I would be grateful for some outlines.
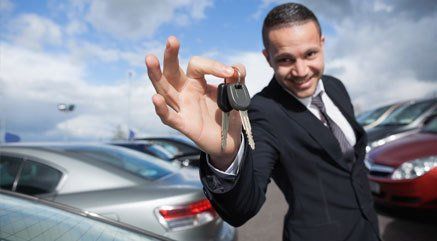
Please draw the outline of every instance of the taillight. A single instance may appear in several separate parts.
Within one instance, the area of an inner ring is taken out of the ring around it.
[[[168,229],[173,230],[171,231],[192,228],[209,222],[214,220],[217,216],[217,214],[210,203],[207,199],[203,199],[192,203],[176,206],[163,206],[156,209],[156,214],[161,224]]]

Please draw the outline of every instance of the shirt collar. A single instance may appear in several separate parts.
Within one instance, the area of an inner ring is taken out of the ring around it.
[[[284,88],[285,91],[294,97],[306,107],[308,108],[311,104],[312,98],[325,91],[322,79],[321,78],[318,82],[316,89],[313,95],[309,97],[301,98],[300,98],[296,96],[290,91],[288,89]]]

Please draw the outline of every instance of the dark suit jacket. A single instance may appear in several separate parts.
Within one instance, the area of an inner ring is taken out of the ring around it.
[[[378,240],[378,225],[367,178],[367,171],[363,162],[367,142],[365,132],[355,120],[353,107],[344,85],[338,80],[329,76],[323,76],[323,82],[326,92],[348,121],[354,130],[357,140],[355,147],[355,161],[352,166],[347,164],[337,141],[329,129],[295,98],[288,93],[273,79],[268,86],[252,98],[249,114],[256,146],[255,150],[251,151],[246,142],[245,152],[238,174],[235,178],[221,178],[215,175],[203,159],[200,165],[200,172],[205,194],[223,219],[234,226],[240,226],[257,213],[264,202],[267,187],[271,177],[282,191],[289,205],[289,209],[285,217],[283,239],[296,241],[347,240],[367,241]],[[202,158],[207,158],[203,153]]]

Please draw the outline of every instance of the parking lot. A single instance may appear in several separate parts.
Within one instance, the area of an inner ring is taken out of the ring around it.
[[[436,240],[437,234],[437,215],[433,214],[425,213],[409,212],[405,213],[398,210],[390,210],[379,208],[377,209],[381,236],[384,241],[427,241]],[[243,226],[238,229],[239,235],[239,240],[263,241],[267,240],[271,241],[282,240],[282,233],[283,217],[287,209],[285,201],[282,194],[274,182],[269,185],[268,192],[268,196],[266,202],[258,215],[253,218]]]

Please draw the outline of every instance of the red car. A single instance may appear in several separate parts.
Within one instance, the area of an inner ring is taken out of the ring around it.
[[[433,116],[419,133],[413,134],[370,151],[366,160],[366,164],[370,171],[369,176],[370,185],[375,202],[385,205],[437,210],[437,116]]]

